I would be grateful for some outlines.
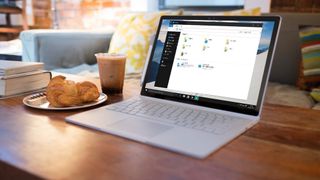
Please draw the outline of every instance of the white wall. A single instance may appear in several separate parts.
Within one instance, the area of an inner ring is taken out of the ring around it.
[[[131,4],[130,10],[135,12],[139,12],[156,11],[158,10],[158,0],[130,0],[130,6]]]

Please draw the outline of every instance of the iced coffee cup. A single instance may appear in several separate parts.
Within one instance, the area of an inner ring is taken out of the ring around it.
[[[99,70],[99,74],[101,85],[102,91],[107,94],[122,93],[124,81],[125,71],[126,56],[124,55],[118,54],[100,53],[96,53],[98,54],[95,54],[97,61]]]

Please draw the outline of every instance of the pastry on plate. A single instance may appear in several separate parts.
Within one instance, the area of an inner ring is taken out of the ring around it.
[[[46,92],[47,99],[53,107],[63,107],[76,106],[84,104],[95,101],[99,98],[100,94],[96,85],[88,81],[80,82],[77,83],[71,80],[66,80],[66,77],[59,75],[51,79],[47,87]]]

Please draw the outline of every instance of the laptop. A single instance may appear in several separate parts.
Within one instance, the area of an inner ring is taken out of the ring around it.
[[[238,17],[202,16],[162,16],[159,25],[147,64],[141,89],[140,95],[127,100],[66,117],[67,122],[72,123],[119,136],[168,150],[198,158],[206,157],[240,135],[259,121],[265,92],[280,24],[280,17]]]

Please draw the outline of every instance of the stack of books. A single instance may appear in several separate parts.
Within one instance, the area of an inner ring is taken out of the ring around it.
[[[0,60],[0,97],[5,97],[24,93],[31,92],[43,89],[47,86],[51,78],[51,72],[44,70],[44,64],[35,62],[28,62],[12,61]]]

